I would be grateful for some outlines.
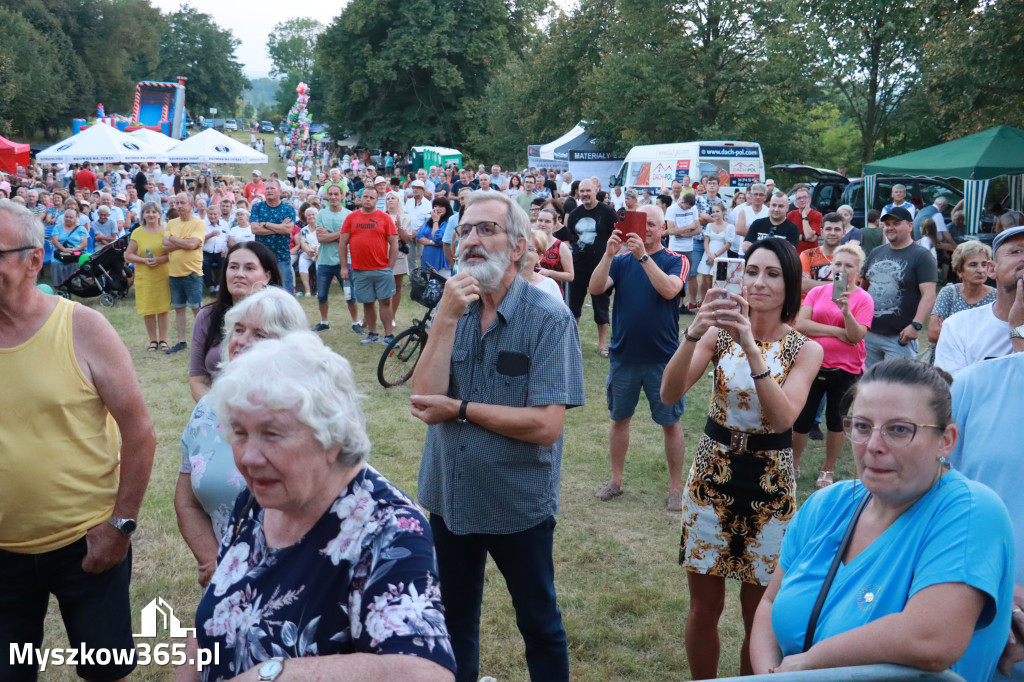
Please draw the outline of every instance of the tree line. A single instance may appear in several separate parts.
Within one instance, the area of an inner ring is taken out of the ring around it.
[[[70,126],[72,117],[94,117],[97,103],[103,103],[107,112],[128,113],[133,102],[136,83],[142,80],[174,81],[179,75],[187,78],[187,104],[190,111],[202,112],[216,106],[233,112],[237,98],[248,83],[233,53],[239,42],[230,31],[218,27],[211,17],[186,4],[175,13],[163,14],[146,0],[0,0],[0,107],[0,134],[30,136],[40,133],[48,140]]]

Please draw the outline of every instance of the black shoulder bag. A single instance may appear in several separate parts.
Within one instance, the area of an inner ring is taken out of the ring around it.
[[[812,646],[817,623],[825,600],[843,557],[851,541],[859,517],[871,497],[869,492],[862,500],[854,512],[847,529],[834,558],[822,586],[810,616],[806,633],[802,652],[808,651]]]

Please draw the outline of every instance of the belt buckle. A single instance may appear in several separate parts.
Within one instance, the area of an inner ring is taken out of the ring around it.
[[[746,451],[749,434],[744,432],[730,431],[729,451],[738,453]]]

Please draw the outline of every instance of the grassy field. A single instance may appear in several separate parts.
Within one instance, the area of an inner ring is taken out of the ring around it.
[[[596,331],[587,308],[581,330],[588,404],[568,412],[564,440],[562,509],[555,538],[556,585],[568,635],[574,680],[680,680],[689,678],[683,636],[688,603],[684,572],[676,565],[680,516],[663,510],[668,484],[661,429],[650,420],[645,399],[641,398],[626,464],[624,495],[609,503],[598,502],[592,494],[608,477],[608,417],[603,393],[608,362],[597,354]],[[193,406],[187,383],[188,353],[171,356],[145,352],[147,340],[130,296],[111,309],[100,309],[117,329],[130,350],[159,437],[156,458],[135,541],[132,600],[137,629],[139,609],[157,596],[164,598],[188,627],[199,597],[194,560],[177,531],[172,501],[180,460],[179,439]],[[426,427],[408,413],[409,387],[382,389],[374,376],[381,346],[364,347],[350,330],[341,299],[333,297],[331,319],[335,328],[323,334],[324,341],[351,361],[362,393],[373,451],[369,462],[413,497]],[[482,620],[482,672],[503,682],[528,679],[513,610],[500,574],[489,564]],[[738,585],[732,584],[722,626],[723,650],[721,674],[738,674],[738,651],[742,633],[738,604]],[[710,383],[706,376],[690,393],[683,426],[690,445],[687,466],[707,413]],[[813,441],[804,459],[799,487],[801,501],[812,491],[824,446]],[[47,621],[47,644],[55,647],[66,638],[54,603]],[[133,679],[170,680],[170,669],[151,666],[139,669]],[[403,329],[422,308],[406,299],[400,308],[397,329]],[[848,447],[839,464],[836,479],[852,475]],[[299,299],[311,321],[317,320],[313,299]],[[43,679],[74,679],[70,670],[43,674]]]

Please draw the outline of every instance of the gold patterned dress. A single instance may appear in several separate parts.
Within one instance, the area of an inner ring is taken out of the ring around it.
[[[795,511],[795,476],[791,449],[733,452],[727,446],[702,433],[688,478],[683,503],[679,563],[689,571],[766,585],[776,565],[785,528]],[[729,429],[752,434],[774,434],[762,412],[746,355],[725,331],[720,329],[712,360],[715,367],[713,392],[708,418]],[[773,379],[781,385],[785,380],[806,337],[792,329],[778,342],[758,344]]]

